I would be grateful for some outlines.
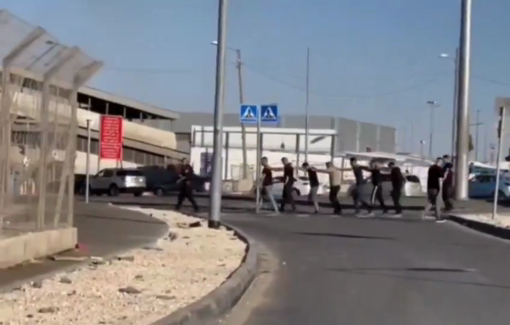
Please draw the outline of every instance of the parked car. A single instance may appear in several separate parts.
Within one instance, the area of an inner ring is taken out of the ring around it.
[[[417,176],[413,175],[403,175],[406,179],[404,186],[402,190],[402,196],[409,197],[414,197],[425,196],[421,186],[420,180]],[[391,196],[392,186],[390,176],[389,174],[381,174],[382,180],[382,186],[383,196],[384,200],[391,200]],[[361,195],[365,198],[370,197],[373,187],[370,176],[363,181],[363,185],[361,187]],[[349,187],[347,194],[348,193],[350,196],[355,187],[355,183]]]
[[[139,167],[138,170],[145,176],[147,184],[147,191],[153,192],[156,196],[163,196],[169,194],[169,193],[178,191],[180,185],[176,182],[181,178],[177,171],[155,166],[148,166],[146,167]],[[209,178],[198,175],[194,175],[192,179],[192,187],[195,192],[206,192],[206,184]]]
[[[91,177],[89,186],[91,195],[99,195],[106,194],[110,196],[117,196],[121,193],[131,193],[137,196],[141,196],[146,189],[146,178],[138,169],[122,169],[110,168],[99,171],[96,175]]]
[[[496,175],[476,175],[469,181],[469,185],[468,192],[470,198],[491,198],[494,196],[496,187]],[[510,197],[510,179],[505,175],[500,176],[499,189],[498,196],[499,200],[508,200]]]

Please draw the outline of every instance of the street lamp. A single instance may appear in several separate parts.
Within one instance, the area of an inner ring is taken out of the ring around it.
[[[430,117],[430,127],[429,146],[429,158],[432,158],[433,150],[433,142],[434,122],[434,109],[437,107],[439,107],[439,104],[435,101],[430,100],[426,102],[430,107],[431,114]]]
[[[241,50],[236,48],[228,47],[227,45],[226,49],[236,52],[236,66],[238,74],[239,99],[241,105],[244,104],[244,92],[242,80],[242,71]],[[244,123],[241,123],[242,148],[243,168],[243,179],[248,179],[248,167],[247,157],[246,134],[246,129]],[[219,42],[215,40],[211,42],[212,45],[217,46]]]
[[[452,123],[452,127],[451,150],[451,154],[453,158],[455,155],[456,122],[457,108],[458,83],[459,59],[459,48],[457,48],[455,53],[456,53],[454,58],[447,53],[441,53],[438,58],[447,59],[451,59],[454,63],[455,68],[454,73],[454,87],[453,102]]]
[[[85,188],[85,202],[89,204],[90,190],[90,165],[91,143],[91,132],[92,120],[90,117],[86,119],[87,133],[86,164],[85,170],[86,175]]]
[[[469,134],[468,125],[470,81],[471,47],[471,29],[472,7],[472,0],[461,0],[460,40],[460,45],[458,65],[458,81],[457,108],[456,153],[455,168],[456,172],[454,173],[455,181],[455,200],[468,200],[468,142]]]
[[[223,112],[225,89],[226,44],[227,32],[228,0],[219,0],[217,29],[218,41],[217,45],[216,58],[215,99],[214,110],[214,144],[213,169],[211,187],[209,217],[208,224],[209,228],[218,229],[220,226],[221,210],[222,188],[222,155],[223,143],[222,139],[223,131]]]

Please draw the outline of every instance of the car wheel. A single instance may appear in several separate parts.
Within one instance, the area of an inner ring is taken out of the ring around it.
[[[119,195],[119,191],[118,187],[114,184],[113,184],[111,185],[110,186],[108,192],[108,196],[114,197]]]
[[[154,194],[157,196],[163,196],[164,194],[164,193],[163,189],[159,188],[157,188],[154,190]]]
[[[301,194],[299,190],[300,189],[294,188],[293,191],[294,196],[300,196]]]

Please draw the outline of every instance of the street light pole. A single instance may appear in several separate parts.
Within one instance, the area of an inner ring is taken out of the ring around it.
[[[469,100],[471,41],[471,26],[472,4],[472,0],[461,0],[461,21],[460,44],[457,105],[457,119],[456,154],[455,167],[455,199],[460,200],[468,200],[468,141],[469,137],[468,130],[468,106]]]
[[[430,107],[430,127],[429,146],[429,158],[432,159],[433,149],[433,142],[434,122],[434,109],[439,106],[438,105],[437,102],[433,101],[427,101],[427,105],[428,103]]]
[[[220,224],[222,189],[222,152],[223,114],[225,87],[226,46],[227,28],[228,0],[219,0],[218,19],[217,31],[218,37],[218,41],[216,57],[216,77],[215,96],[214,119],[214,145],[213,168],[210,201],[210,206],[208,226],[215,229],[219,228]]]
[[[89,204],[90,190],[90,164],[91,142],[91,119],[87,118],[86,122],[87,130],[87,139],[86,166],[85,165],[86,172],[85,193],[85,202]]]
[[[476,112],[476,116],[475,137],[475,160],[478,161],[478,157],[479,141],[479,127],[481,123],[479,121],[479,116],[480,110],[479,108]]]
[[[455,138],[456,130],[456,126],[457,106],[457,102],[458,90],[459,84],[458,86],[459,64],[459,49],[457,46],[455,57],[455,63],[454,61],[455,66],[454,75],[454,86],[453,105],[452,126],[451,153],[452,159],[455,155],[455,150],[456,136]]]
[[[309,104],[309,75],[310,53],[310,49],[308,46],[307,50],[306,73],[306,93],[305,114],[305,162],[308,162],[308,155],[309,135],[309,110],[308,112]]]
[[[239,100],[241,105],[245,104],[244,103],[244,93],[242,73],[242,67],[241,50],[239,49],[233,48],[226,46],[226,50],[236,51],[236,67],[238,76],[238,80]],[[246,133],[246,128],[244,123],[241,123],[241,135],[242,151],[243,167],[242,171],[243,175],[243,179],[248,179],[248,167],[247,156]],[[215,46],[219,45],[217,40],[210,43]]]
[[[243,179],[248,179],[248,166],[247,157],[246,134],[246,128],[244,123],[241,123],[241,136],[242,148],[243,170]],[[236,63],[237,70],[238,74],[238,81],[239,93],[240,105],[244,104],[244,92],[242,78],[242,70],[241,49],[235,49],[237,58]]]
[[[456,131],[456,123],[457,107],[458,85],[459,63],[459,59],[460,51],[457,46],[455,54],[454,63],[455,68],[454,71],[454,86],[452,114],[452,125],[451,148],[451,156],[454,157],[455,155]],[[439,55],[442,58],[451,58],[450,54],[444,53]]]

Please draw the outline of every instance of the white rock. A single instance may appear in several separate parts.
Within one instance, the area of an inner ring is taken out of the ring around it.
[[[21,289],[0,295],[0,321],[9,324],[27,324],[35,323],[43,325],[88,325],[103,322],[107,324],[116,323],[139,325],[149,324],[179,308],[189,304],[204,296],[217,287],[238,267],[245,253],[245,244],[241,241],[232,239],[232,233],[225,230],[211,230],[206,227],[183,229],[176,228],[176,223],[192,223],[200,220],[172,211],[164,211],[151,209],[131,208],[134,210],[149,214],[166,222],[179,239],[174,241],[159,240],[157,244],[163,251],[141,249],[128,252],[129,256],[135,257],[133,261],[116,261],[110,264],[98,265],[96,269],[85,268],[66,274],[59,274],[43,283],[42,288],[35,288],[25,284]],[[119,293],[119,288],[132,286],[142,292],[138,294],[127,294]],[[58,311],[53,313],[40,313],[36,311],[52,306],[58,307]],[[69,278],[73,283],[59,283],[62,277]],[[142,279],[134,279],[138,275],[143,275]],[[161,297],[176,297],[169,300]]]

